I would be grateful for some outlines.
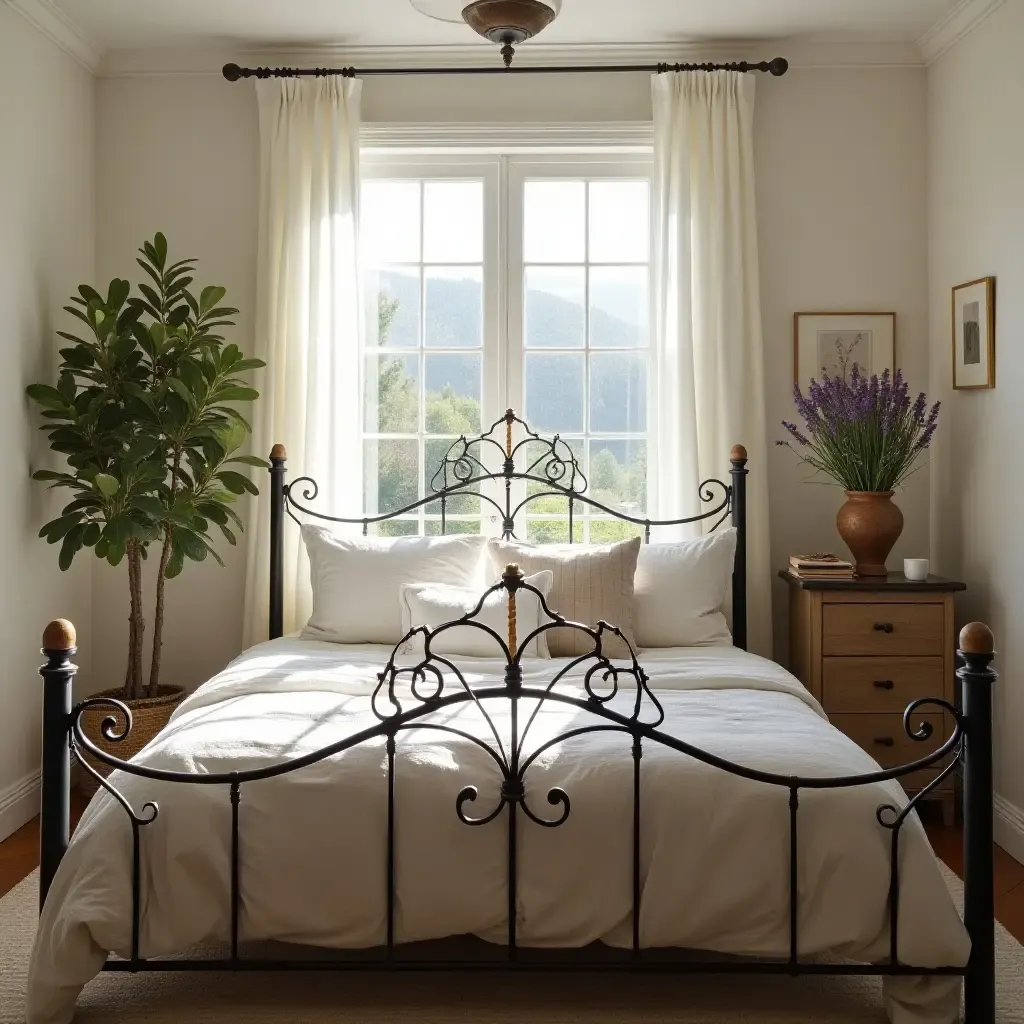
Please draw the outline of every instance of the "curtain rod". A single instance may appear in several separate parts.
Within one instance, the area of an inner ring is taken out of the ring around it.
[[[728,63],[661,63],[646,65],[521,66],[507,67],[471,67],[373,68],[357,69],[353,67],[335,68],[315,68],[267,67],[245,68],[233,63],[225,64],[222,70],[224,78],[230,82],[251,78],[340,77],[398,76],[411,75],[561,74],[620,73],[638,72],[659,73],[694,71],[709,72],[723,70],[737,71],[743,73],[755,71],[768,73],[777,77],[784,75],[790,65],[785,58],[778,57],[772,60],[755,63],[744,61]]]

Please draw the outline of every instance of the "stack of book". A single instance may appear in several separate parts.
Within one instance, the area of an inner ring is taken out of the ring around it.
[[[790,556],[790,571],[796,576],[802,579],[852,579],[854,575],[854,565],[829,553],[815,553],[804,555]]]

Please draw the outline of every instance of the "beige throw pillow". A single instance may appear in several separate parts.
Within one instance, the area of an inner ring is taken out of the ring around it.
[[[640,537],[625,541],[604,545],[533,545],[492,539],[488,543],[488,551],[495,573],[500,574],[508,563],[516,563],[527,576],[547,570],[553,571],[554,581],[547,602],[549,607],[567,619],[594,627],[600,619],[619,628],[635,648],[633,625],[633,584],[641,542]],[[588,653],[593,647],[593,641],[583,632],[567,629],[554,629],[547,632],[551,657],[571,657]],[[607,634],[604,651],[610,658],[629,658],[628,645],[613,634]]]

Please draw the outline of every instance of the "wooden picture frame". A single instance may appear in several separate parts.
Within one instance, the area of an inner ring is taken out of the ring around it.
[[[995,387],[995,277],[989,276],[955,286],[952,290],[952,358],[953,388],[957,390],[991,389]]]
[[[822,379],[823,369],[831,375],[847,375],[856,361],[864,373],[881,375],[885,369],[896,372],[896,312],[796,312],[794,316],[794,380],[805,391],[812,378]],[[867,350],[862,361],[855,358],[857,346]],[[845,350],[846,360],[839,355]]]

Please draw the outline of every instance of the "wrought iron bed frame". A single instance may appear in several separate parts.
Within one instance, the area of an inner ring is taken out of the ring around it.
[[[951,735],[936,751],[908,764],[863,775],[831,778],[780,775],[736,764],[662,732],[665,713],[633,649],[629,659],[613,662],[604,653],[605,636],[625,638],[618,628],[603,621],[594,626],[566,621],[511,564],[470,613],[434,628],[415,627],[394,650],[372,695],[375,726],[304,756],[255,770],[201,775],[152,768],[113,757],[85,736],[81,718],[87,709],[109,709],[101,730],[109,742],[123,740],[131,730],[131,711],[115,698],[93,697],[71,707],[75,646],[74,626],[61,619],[50,624],[44,634],[42,792],[40,835],[40,908],[68,845],[71,754],[125,810],[132,832],[132,940],[128,959],[108,958],[104,971],[488,970],[612,970],[692,973],[964,976],[967,1024],[995,1024],[992,798],[992,633],[979,622],[965,627],[960,636],[962,707],[937,698],[920,698],[907,707],[902,721],[910,738],[924,741],[933,733],[927,721],[914,727],[913,717],[924,705],[938,707],[953,718]],[[333,959],[263,958],[243,955],[239,924],[242,897],[240,822],[243,784],[294,772],[354,746],[384,738],[387,760],[386,941],[369,955]],[[728,773],[787,791],[789,812],[789,955],[779,959],[701,959],[673,957],[641,946],[640,836],[643,750],[648,743],[671,749]],[[478,745],[495,761],[502,779],[494,807],[474,818],[466,810],[479,796],[476,786],[466,785],[455,797],[455,814],[469,827],[483,827],[507,812],[508,938],[504,960],[402,958],[395,934],[396,834],[395,794],[400,734],[415,727],[451,733]],[[598,731],[620,733],[632,741],[632,937],[630,949],[591,959],[551,959],[519,944],[517,932],[518,858],[517,826],[519,813],[538,826],[557,829],[571,814],[570,794],[555,786],[545,796],[554,816],[539,815],[529,803],[526,774],[540,753],[568,739]],[[688,519],[663,521],[627,516],[585,495],[587,483],[569,446],[557,437],[541,438],[510,411],[484,434],[455,442],[443,461],[428,497],[393,512],[350,519],[325,515],[298,504],[291,491],[303,483],[303,501],[316,499],[317,483],[308,477],[285,483],[285,450],[276,445],[271,457],[272,497],[270,633],[282,635],[283,516],[298,513],[368,527],[439,500],[443,533],[447,499],[493,479],[504,483],[504,503],[482,494],[501,514],[503,536],[514,536],[516,514],[545,493],[567,497],[571,524],[576,502],[641,527],[648,541],[652,527],[730,517],[739,534],[733,586],[734,629],[738,645],[745,646],[746,608],[745,493],[746,453],[739,445],[732,451],[731,487],[716,479],[700,484],[700,499],[716,507]],[[887,803],[876,808],[876,825],[890,835],[889,957],[881,963],[825,963],[801,958],[799,939],[799,811],[801,790],[850,788],[899,778],[926,767],[945,763],[934,780],[901,808]],[[127,773],[159,782],[226,787],[230,798],[230,931],[228,956],[220,959],[146,959],[140,955],[142,834],[160,811],[154,800],[138,809],[81,754]],[[973,946],[967,966],[920,968],[899,959],[899,845],[902,826],[919,802],[960,765],[964,774],[964,922]],[[432,639],[455,626],[477,628],[490,636],[507,662],[502,685],[472,688],[452,661],[431,651]],[[586,633],[594,647],[559,670],[545,687],[524,686],[521,659],[531,640],[554,627]],[[539,710],[547,700],[572,706],[594,717],[594,723],[572,728],[528,753],[523,743]],[[472,701],[483,716],[494,744],[429,718],[437,710]],[[521,589],[537,594],[550,620],[519,640],[516,601]],[[508,593],[508,628],[505,637],[476,619],[488,594]],[[407,639],[420,635],[425,643],[422,661],[400,668],[395,658]],[[485,707],[494,700],[508,703],[510,730],[506,746]],[[627,677],[637,690],[630,715],[614,709],[610,704]],[[557,687],[570,670],[587,664],[582,695]],[[518,479],[548,487],[512,506],[512,483]],[[515,458],[533,443],[542,451],[523,472],[516,469]],[[489,472],[483,453],[494,449],[502,454],[501,472]],[[513,445],[515,423],[521,424],[525,438]],[[504,446],[493,436],[504,425]],[[531,713],[521,706],[523,701],[537,702]]]

